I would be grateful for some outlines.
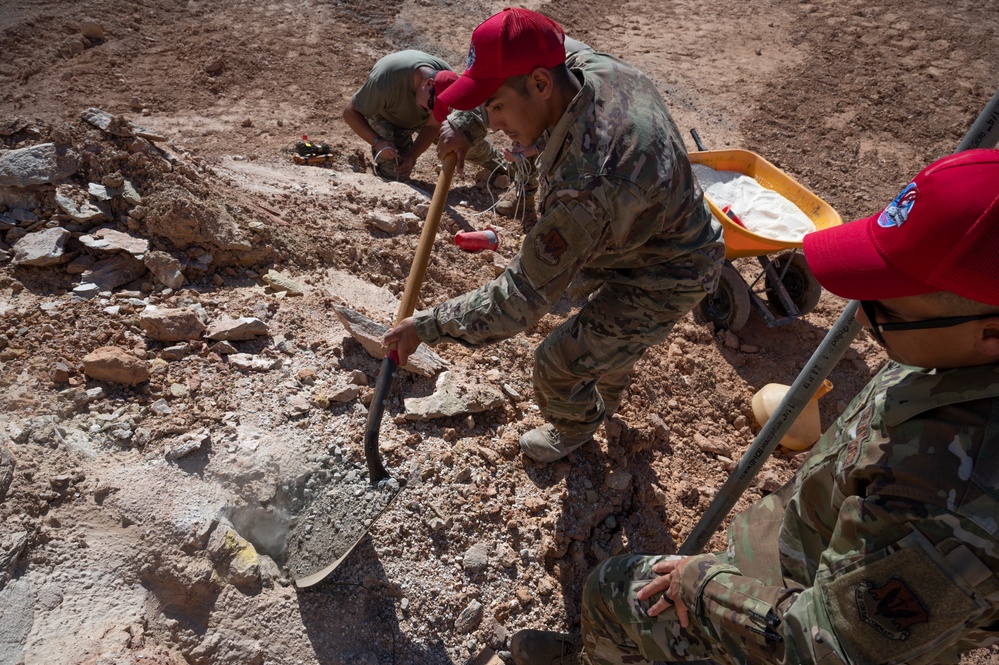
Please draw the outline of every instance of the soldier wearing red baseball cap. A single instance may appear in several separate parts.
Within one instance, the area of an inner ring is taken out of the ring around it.
[[[525,455],[542,464],[558,460],[590,441],[599,427],[621,404],[632,368],[648,348],[664,340],[673,328],[716,284],[725,255],[720,226],[707,210],[691,170],[683,142],[659,92],[648,77],[615,57],[583,49],[567,55],[563,29],[552,19],[527,9],[509,8],[489,18],[473,31],[465,73],[439,94],[437,102],[462,111],[484,107],[490,126],[523,146],[546,144],[539,160],[539,221],[526,235],[519,252],[499,278],[473,291],[414,315],[386,334],[385,343],[396,343],[401,363],[419,344],[452,341],[474,346],[508,338],[534,325],[555,306],[577,276],[597,288],[575,316],[551,333],[536,350],[533,383],[536,403],[547,423],[523,433],[519,442]]]
[[[434,116],[442,124],[437,146],[438,156],[442,159],[452,151],[458,156],[458,168],[461,169],[466,158],[475,162],[484,146],[490,146],[486,139],[488,119],[482,110],[453,113],[449,118],[450,108],[440,97],[459,77],[451,71],[438,73],[435,86],[438,97],[434,110]],[[499,198],[494,207],[495,212],[505,217],[523,218],[535,209],[535,197],[538,187],[538,175],[534,157],[542,150],[540,145],[523,145],[518,143],[505,153],[508,161],[519,162],[516,169],[507,169],[513,172],[515,183]],[[593,48],[584,42],[565,36],[563,44],[567,55],[583,51],[594,52]]]
[[[969,650],[993,643],[999,612],[999,168],[998,150],[974,150],[943,158],[920,172],[885,209],[871,217],[804,236],[804,253],[818,281],[831,292],[864,304],[858,316],[893,359],[859,392],[786,485],[731,520],[725,552],[692,556],[628,555],[608,558],[590,575],[583,592],[582,637],[529,629],[515,634],[510,645],[516,665],[613,665],[706,659],[720,663],[955,663]]]

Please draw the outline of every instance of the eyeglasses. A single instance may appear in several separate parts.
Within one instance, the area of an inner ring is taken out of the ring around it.
[[[429,96],[427,102],[428,110],[432,112],[434,110],[435,96],[435,87],[432,83],[429,89]]]
[[[951,327],[973,321],[999,317],[996,313],[927,319],[913,321],[891,322],[877,323],[877,308],[876,301],[860,301],[861,306],[870,324],[872,333],[880,345],[887,346],[881,332],[903,331]]]

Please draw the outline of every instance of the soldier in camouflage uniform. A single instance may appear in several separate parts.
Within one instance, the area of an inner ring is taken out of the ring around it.
[[[465,159],[478,163],[484,150],[492,150],[491,144],[485,139],[488,129],[488,119],[483,109],[465,112],[456,112],[449,117],[450,108],[441,101],[434,109],[435,118],[441,123],[440,139],[437,145],[438,156],[442,159],[452,151],[458,155],[458,166],[460,170]],[[525,171],[522,180],[515,181],[496,203],[495,212],[506,217],[522,217],[535,206],[535,198],[538,188],[538,173],[534,157],[539,151],[538,146],[517,146],[506,154],[508,161],[524,160],[525,169],[507,169],[513,176]],[[594,52],[593,48],[585,43],[566,36],[563,44],[567,55],[581,51]],[[443,72],[437,76],[435,84],[437,94],[443,93],[458,77],[452,72]]]
[[[958,662],[963,652],[997,642],[999,622],[999,260],[999,150],[975,150],[944,158],[924,169],[880,215],[805,236],[804,253],[820,284],[837,295],[862,301],[858,317],[892,359],[850,403],[789,483],[732,520],[726,552],[688,557],[621,556],[608,559],[590,576],[583,593],[583,654],[577,654],[579,639],[540,631],[522,631],[513,637],[516,665],[581,662],[602,665],[709,658],[724,663],[920,664]]]
[[[440,76],[455,76],[446,62],[431,55],[415,50],[406,50],[384,56],[375,64],[361,88],[357,90],[342,112],[344,120],[358,136],[370,144],[376,172],[384,178],[408,178],[417,159],[439,136],[440,120],[434,112],[436,82]],[[501,155],[485,141],[483,136],[473,137],[468,159],[485,169],[505,174],[505,165]],[[456,122],[475,123],[477,118],[468,114],[457,114]]]
[[[579,312],[547,337],[535,352],[534,384],[536,401],[548,423],[521,436],[522,451],[539,462],[553,462],[589,440],[604,419],[618,408],[632,368],[647,348],[664,340],[677,320],[688,312],[716,285],[724,254],[720,227],[709,214],[694,178],[679,133],[651,80],[629,65],[607,55],[579,51],[566,60],[561,27],[549,18],[524,9],[508,9],[488,19],[474,31],[468,70],[439,97],[452,108],[469,109],[484,105],[493,130],[503,130],[513,141],[530,146],[547,133],[547,146],[540,160],[540,219],[525,237],[520,251],[500,277],[480,288],[411,317],[385,335],[385,344],[397,343],[401,363],[422,342],[456,341],[473,346],[505,339],[532,326],[553,308],[577,273],[583,272],[604,283]]]

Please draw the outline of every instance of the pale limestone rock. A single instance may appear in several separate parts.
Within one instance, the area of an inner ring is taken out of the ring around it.
[[[226,317],[209,325],[205,337],[212,340],[243,341],[269,334],[269,328],[266,323],[256,317],[243,317],[236,319]]]
[[[486,411],[503,406],[506,402],[505,396],[498,390],[489,386],[474,384],[460,384],[452,372],[443,372],[438,378],[434,394],[427,397],[410,398],[404,399],[406,420],[424,421],[438,418],[451,417]]]
[[[342,306],[334,305],[334,310],[338,318],[347,330],[365,349],[373,358],[380,359],[386,357],[381,342],[387,327],[377,323],[357,312]],[[421,345],[401,368],[422,376],[432,376],[449,365],[442,358],[425,345]]]
[[[288,295],[293,296],[303,295],[305,291],[304,287],[276,270],[269,270],[262,277],[263,281],[276,290],[282,291],[286,291]]]

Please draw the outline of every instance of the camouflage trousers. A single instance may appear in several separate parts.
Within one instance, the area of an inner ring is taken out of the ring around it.
[[[677,320],[686,315],[707,294],[706,287],[686,285],[663,291],[650,291],[627,285],[605,283],[576,314],[549,335],[536,350],[533,377],[535,400],[546,420],[564,432],[595,431],[604,417],[612,415],[620,404],[623,392],[629,383],[631,370],[647,349],[663,341],[670,333]]]
[[[471,144],[468,151],[465,156],[465,161],[476,165],[485,171],[487,178],[492,176],[493,172],[498,170],[498,174],[503,174],[508,172],[508,164],[505,160],[500,152],[486,139],[482,138]]]
[[[722,663],[735,662],[717,649],[717,644],[692,621],[686,629],[681,627],[675,611],[672,607],[656,617],[649,617],[648,609],[659,596],[643,601],[637,599],[637,592],[657,575],[651,571],[654,564],[679,557],[663,555],[650,556],[636,555],[624,555],[607,559],[590,575],[583,590],[582,609],[582,628],[584,647],[593,665],[625,665],[648,664],[661,661],[672,662],[696,661],[710,658]]]
[[[400,154],[404,154],[413,147],[415,131],[398,128],[381,118],[369,119],[370,126],[382,137],[392,142]],[[505,163],[501,154],[487,141],[483,138],[473,143],[465,157],[465,160],[491,172],[498,166],[503,166],[505,171]],[[383,155],[379,156],[372,145],[371,152],[377,175],[387,179],[396,179],[396,167],[394,159],[387,158]]]

